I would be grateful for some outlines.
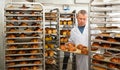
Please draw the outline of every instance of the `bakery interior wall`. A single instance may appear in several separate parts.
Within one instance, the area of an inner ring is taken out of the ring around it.
[[[3,48],[4,50],[3,44],[4,46],[4,32],[3,34],[4,30],[4,8],[7,3],[12,2],[26,2],[30,1],[28,2],[33,1],[39,2],[39,0],[0,0],[0,27],[1,25],[0,30],[0,53],[1,51],[0,58],[0,70],[4,70],[4,60],[3,62],[4,58],[4,51]],[[66,4],[69,5],[69,10],[68,11],[64,11],[63,9],[63,5],[65,4],[57,4],[59,3],[53,4],[49,3],[45,3],[43,4],[45,8],[45,12],[49,12],[49,10],[56,8],[58,8],[59,9],[61,13],[70,12],[72,12],[74,10],[79,11],[77,10],[84,9],[88,11],[88,4],[87,3],[77,4],[74,3],[70,4]],[[64,53],[60,54],[63,55],[63,54]],[[63,57],[62,55],[61,57]]]

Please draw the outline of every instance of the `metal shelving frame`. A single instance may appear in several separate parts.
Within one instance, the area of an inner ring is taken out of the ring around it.
[[[118,58],[118,60],[120,60],[120,41],[118,40],[115,42],[111,42],[106,40],[109,38],[118,39],[120,39],[120,37],[118,36],[120,33],[119,24],[120,26],[119,20],[114,20],[116,19],[120,19],[119,13],[120,15],[120,10],[118,9],[120,5],[120,2],[115,1],[111,2],[113,1],[109,2],[96,2],[93,0],[90,1],[90,5],[89,9],[90,8],[89,12],[90,12],[89,16],[90,32],[90,43],[89,43],[91,47],[90,48],[89,53],[90,51],[90,70],[97,70],[99,69],[95,69],[91,67],[96,66],[106,69],[104,70],[118,70],[120,69],[119,66],[120,68],[120,63],[119,61],[117,62],[113,62],[112,63],[111,58],[116,57],[114,58]],[[96,54],[99,54],[103,56],[105,58],[103,59],[96,59],[92,57]],[[108,48],[102,47],[101,43],[102,45],[103,43],[110,44],[110,48],[109,46]],[[92,46],[92,42],[93,44],[94,42],[98,42],[100,45],[100,47],[97,46]],[[106,52],[109,52],[113,54],[110,56],[107,55],[106,57],[104,53]],[[107,65],[112,64],[116,66],[115,68],[111,68]],[[96,51],[92,51],[91,48],[96,48],[96,47],[99,49]],[[99,40],[94,38],[98,37],[105,38],[101,40]],[[94,63],[91,61],[95,60],[99,62],[100,63]],[[109,34],[107,35],[102,35],[102,33],[104,33],[106,32]],[[113,27],[116,26],[116,28],[106,28],[109,27]],[[95,33],[94,34],[95,30],[100,30],[98,31]],[[117,45],[116,47],[114,46],[113,48],[113,45]],[[93,27],[91,26],[94,25]],[[119,56],[116,56],[117,55]]]
[[[45,49],[47,51],[51,50],[54,51],[54,55],[52,56],[46,56],[45,60],[46,59],[47,60],[48,58],[52,58],[56,61],[54,62],[56,63],[48,64],[46,60],[46,64],[45,67],[46,65],[46,70],[60,70],[60,61],[59,63],[60,59],[60,54],[58,50],[57,49],[59,46],[59,9],[57,8],[54,9],[50,10],[50,12],[47,12],[45,13],[50,15],[46,15],[45,18],[46,18],[45,23],[46,21],[45,28],[53,29],[51,28],[53,28],[57,31],[56,34],[50,33],[52,34],[49,34],[45,33],[45,36],[51,36],[52,38],[52,36],[56,38],[55,40],[53,39],[50,41],[45,41],[45,45],[49,46],[47,45],[52,44],[54,45],[54,48],[47,47],[49,48]],[[52,15],[53,14],[55,15]],[[48,52],[47,53],[48,55]]]
[[[4,42],[4,70],[10,70],[7,68],[15,68],[15,70],[20,70],[20,68],[28,67],[30,69],[28,70],[33,70],[31,69],[35,66],[38,66],[38,70],[39,69],[45,70],[45,60],[44,53],[45,37],[44,38],[45,33],[44,24],[45,20],[44,13],[44,6],[40,3],[35,3],[37,2],[32,3],[26,2],[9,2],[11,3],[7,3],[4,10],[4,19],[5,17],[4,21],[5,25],[4,23],[4,39],[5,37]],[[10,27],[11,28],[15,28],[20,31],[13,32],[9,32]],[[18,25],[22,22],[25,22],[29,25],[27,26],[22,26]],[[17,46],[16,49],[9,49],[9,47],[7,47],[12,45],[16,45]],[[13,34],[17,36],[13,38],[10,38],[6,37],[10,34]],[[16,41],[13,43],[8,43],[5,41],[10,40],[12,39]],[[28,36],[24,37],[21,37],[18,35],[22,33],[24,33]],[[34,53],[30,53],[30,50],[36,50],[39,52],[32,54]],[[13,20],[9,19],[9,17],[14,18],[12,17],[16,17],[19,19],[17,20]],[[25,28],[31,28],[32,30],[31,32],[29,31],[24,31]],[[14,51],[17,53],[11,54],[7,53],[7,51]],[[16,65],[12,65],[8,66],[9,61],[10,62],[14,62],[15,64]],[[31,46],[35,44],[39,45],[38,46],[38,48],[34,48]],[[40,24],[40,26],[32,26],[33,22],[37,24]],[[37,27],[41,29],[43,31],[34,31]],[[39,61],[42,63],[38,64],[34,64],[33,62],[35,61]],[[28,64],[19,64],[19,62],[21,62],[24,61],[28,63]],[[13,23],[14,26],[8,26],[6,25],[10,23],[8,22]],[[23,54],[19,54],[16,52],[21,51],[26,52]],[[31,33],[34,33],[37,34],[37,37],[33,36],[31,36]],[[30,19],[24,20],[20,18],[24,17],[22,18],[27,17]],[[33,60],[33,58],[30,58],[28,57],[33,55],[36,56]],[[37,42],[33,42],[32,40],[33,38],[38,40]],[[21,47],[24,45],[30,46],[27,48]],[[23,58],[19,59],[16,58],[20,56],[23,56]],[[30,14],[32,12],[37,12],[34,15]],[[12,57],[12,59],[10,59],[10,60],[5,57]],[[26,7],[22,8],[23,5],[26,5]],[[37,19],[38,17],[42,19],[38,20]],[[20,12],[23,12],[23,14],[18,13]],[[29,63],[28,62],[29,60]]]

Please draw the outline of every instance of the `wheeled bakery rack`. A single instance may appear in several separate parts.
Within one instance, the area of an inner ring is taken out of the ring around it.
[[[96,1],[92,0],[91,0],[90,7],[90,38],[91,50],[90,52],[91,56],[90,61],[91,67],[90,65],[90,70],[120,70],[120,11],[119,6],[120,8],[120,3],[119,1],[115,2],[117,1],[111,2],[113,1],[109,2],[97,2],[97,0]]]
[[[6,5],[4,11],[5,20],[4,29],[5,39],[4,43],[5,59],[5,69],[3,70],[45,70],[45,65],[44,48],[45,43],[44,38],[45,38],[44,35],[44,9],[42,4],[38,3],[18,2],[12,2],[7,4]]]
[[[60,34],[59,32],[60,36],[60,45],[63,45],[68,42],[68,40],[70,36],[70,32],[71,30],[75,25],[76,11],[74,10],[70,13],[60,13],[60,21],[59,28],[60,26],[59,30],[60,28]],[[72,70],[75,70],[75,56],[76,55],[72,54],[72,64],[71,62],[72,66]],[[70,58],[69,57],[69,59],[70,59]]]
[[[46,70],[60,70],[60,63],[59,62],[60,58],[59,51],[57,49],[59,46],[59,9],[55,8],[55,9],[50,10],[50,12],[46,12],[45,15],[45,60]]]

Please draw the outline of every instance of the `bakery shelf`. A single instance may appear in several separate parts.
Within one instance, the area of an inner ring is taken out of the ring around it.
[[[21,56],[32,55],[44,55],[41,53],[29,53],[25,54],[9,54],[5,56]]]
[[[119,46],[120,42],[111,42],[103,40],[91,40],[91,42],[98,42],[105,43],[114,44],[118,44]]]
[[[29,14],[5,14],[5,16],[9,17],[7,16],[15,17],[13,16],[20,17],[26,17],[24,16],[32,17],[41,16],[42,18],[42,15],[37,14],[33,15]]]
[[[8,45],[12,45],[23,44],[42,44],[44,42],[24,42],[22,43],[5,43]]]
[[[6,62],[11,62],[16,61],[14,62],[19,61],[29,61],[38,60],[42,60],[42,58],[34,58],[32,59],[28,58],[24,58],[22,59],[18,59],[10,60],[6,60]]]
[[[118,33],[113,33],[116,35],[108,35],[104,36],[106,35],[101,35],[101,33],[99,34],[91,34],[91,36],[96,36],[105,37],[109,37],[120,38],[120,36],[117,36]]]
[[[93,48],[106,49],[106,50],[114,50],[114,51],[120,51],[120,49],[119,48],[118,49],[113,47],[113,48],[103,48],[103,47],[95,47],[95,46],[92,46]],[[120,47],[118,46],[118,47]]]
[[[5,26],[8,28],[14,28],[12,27],[17,28],[23,28],[27,27],[31,28],[40,27],[41,28],[43,26]]]
[[[32,66],[39,66],[44,64],[18,64],[18,65],[6,66],[9,67],[21,67]]]
[[[106,69],[113,70],[120,70],[117,68],[112,68],[99,64],[94,64],[92,63],[93,66],[98,66]],[[97,70],[97,69],[96,68],[96,70]]]
[[[5,38],[8,39],[34,39],[32,38],[42,39],[42,37],[16,37],[14,38]]]
[[[42,30],[41,32],[39,31],[18,31],[14,32],[6,32],[7,34],[12,33],[27,33],[25,34],[30,33],[41,33],[42,35]]]
[[[94,28],[91,28],[91,30],[116,30],[116,31],[120,30],[120,28],[110,28],[108,29],[107,27],[102,29],[103,28],[98,28],[100,27],[96,28],[98,27]]]
[[[10,49],[6,49],[6,51],[13,51],[24,50],[40,50],[44,48],[41,47],[39,48],[22,48]]]
[[[111,63],[115,64],[120,65],[120,63],[117,63],[109,61],[110,58],[106,58],[105,60],[101,60],[93,58],[90,58],[98,61],[108,62],[106,63]]]
[[[120,22],[120,21],[90,21],[92,25],[93,24],[119,24]]]
[[[42,22],[42,20],[4,20],[7,22]]]

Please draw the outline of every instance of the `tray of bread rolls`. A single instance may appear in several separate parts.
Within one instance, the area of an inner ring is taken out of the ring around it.
[[[92,55],[91,59],[92,58],[94,60],[103,61],[104,62],[116,64],[120,65],[120,57],[114,56],[112,54],[108,53],[103,53],[105,54],[96,54]]]
[[[59,49],[58,47],[57,49],[64,52],[68,52],[78,54],[88,55],[88,48],[85,46],[81,44],[78,44],[76,47],[75,44],[71,43],[67,43],[64,45],[60,45]]]

